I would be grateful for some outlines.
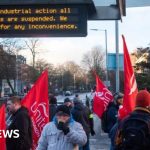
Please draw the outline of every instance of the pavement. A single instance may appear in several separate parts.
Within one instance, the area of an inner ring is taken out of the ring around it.
[[[96,134],[95,136],[91,136],[90,139],[90,150],[109,150],[110,148],[110,138],[109,140],[108,135],[101,130],[101,121],[95,114],[94,117],[94,129]]]
[[[90,141],[90,150],[109,150],[110,148],[110,141],[107,136],[103,136],[99,139],[95,139],[91,138]]]

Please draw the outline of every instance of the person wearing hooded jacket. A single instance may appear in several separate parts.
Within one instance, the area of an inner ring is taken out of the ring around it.
[[[81,100],[75,100],[74,103],[74,107],[73,107],[71,112],[73,117],[75,121],[79,122],[83,127],[84,131],[86,132],[87,138],[87,143],[82,147],[80,147],[80,150],[88,150],[90,149],[89,144],[89,138],[90,132],[92,136],[95,135],[93,119],[93,115],[88,107],[84,106]]]
[[[116,93],[114,96],[114,101],[110,103],[109,104],[107,108],[108,109],[107,114],[107,122],[108,120],[107,125],[107,133],[110,133],[111,130],[116,123],[118,118],[118,111],[120,106],[122,106],[123,101],[123,97],[124,95],[123,94],[119,92],[120,93]]]
[[[55,96],[54,95],[50,95],[49,98],[49,117],[50,121],[52,121],[54,116],[55,116],[56,111],[57,107],[57,100]]]
[[[10,98],[9,98],[7,102],[7,106],[8,110],[12,113],[12,119],[10,124],[8,125],[7,130],[13,130],[11,131],[18,130],[19,132],[19,136],[18,138],[8,137],[6,138],[6,142],[7,150],[30,150],[32,146],[32,123],[30,117],[28,113],[28,111],[25,107],[21,106],[21,103],[19,97],[14,96]]]
[[[140,90],[142,91],[139,91],[136,97],[135,105],[135,109],[129,115],[122,119],[118,126],[117,132],[115,136],[115,149],[113,150],[150,150],[150,94],[149,92],[145,90]],[[124,131],[124,135],[123,133]]]
[[[69,108],[65,105],[61,105],[57,107],[56,114],[52,122],[48,123],[43,129],[41,136],[39,140],[37,149],[35,150],[71,150],[78,149],[78,145],[83,145],[87,142],[87,138],[82,126],[78,122],[74,121],[71,115]]]

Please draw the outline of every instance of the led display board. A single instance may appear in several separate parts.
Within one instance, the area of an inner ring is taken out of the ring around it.
[[[87,10],[86,5],[72,4],[59,4],[55,5],[49,4],[32,4],[28,5],[0,5],[0,37],[79,37],[86,36],[87,34]]]

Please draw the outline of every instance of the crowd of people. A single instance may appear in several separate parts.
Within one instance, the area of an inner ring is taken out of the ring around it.
[[[77,93],[72,101],[69,97],[64,98],[64,103],[61,105],[57,105],[57,100],[55,96],[51,95],[49,98],[49,110],[50,122],[43,127],[42,133],[39,139],[38,144],[37,150],[90,150],[89,137],[95,135],[94,127],[93,114],[90,104],[91,101],[87,95],[86,98],[86,103],[84,104]],[[109,104],[101,119],[101,126],[104,132],[109,134],[108,135],[111,140],[110,150],[150,150],[150,94],[147,90],[142,90],[138,92],[136,99],[136,106],[133,112],[124,118],[120,118],[120,117],[118,112],[122,105],[123,101],[123,93],[115,93],[113,102],[109,103]],[[11,130],[18,129],[20,135],[18,139],[8,138],[6,140],[7,150],[30,150],[32,146],[32,126],[31,119],[26,108],[22,106],[19,98],[15,96],[12,97],[7,100],[7,116],[6,120],[7,126],[7,130]]]

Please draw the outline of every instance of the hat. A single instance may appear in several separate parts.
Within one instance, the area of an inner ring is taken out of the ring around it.
[[[136,106],[139,107],[137,106],[141,107],[145,107],[150,106],[150,95],[148,91],[146,90],[143,90],[139,91],[136,97]]]
[[[68,97],[64,99],[64,103],[68,102],[72,102],[71,101]]]
[[[65,105],[61,105],[57,107],[56,114],[57,116],[57,114],[66,115],[70,116],[71,114],[69,107]]]

